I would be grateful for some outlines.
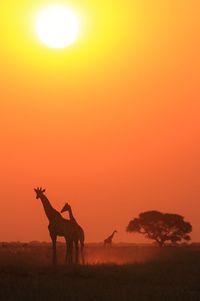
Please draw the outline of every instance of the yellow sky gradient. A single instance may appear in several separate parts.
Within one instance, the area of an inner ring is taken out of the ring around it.
[[[34,186],[43,185],[47,190],[47,195],[57,209],[60,209],[65,201],[70,201],[79,222],[85,228],[87,241],[100,241],[117,227],[118,233],[115,241],[141,241],[138,237],[125,233],[125,228],[131,218],[146,210],[157,209],[163,211],[180,213],[193,224],[193,241],[200,241],[199,203],[200,199],[199,175],[200,171],[200,124],[199,120],[200,106],[200,60],[199,56],[200,50],[200,2],[195,0],[187,1],[178,0],[158,1],[137,0],[95,1],[88,0],[58,1],[73,8],[81,18],[81,31],[79,39],[71,46],[61,50],[48,48],[39,41],[35,31],[35,19],[39,9],[56,2],[48,1],[2,0],[0,6],[1,45],[0,66],[0,93],[1,165],[0,240],[48,240],[47,221],[40,203],[35,197],[33,190]]]

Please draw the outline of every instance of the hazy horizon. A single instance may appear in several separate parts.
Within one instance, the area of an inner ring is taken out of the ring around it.
[[[63,49],[52,49],[41,43],[35,31],[35,16],[48,1],[44,0],[24,1],[5,0],[1,2],[0,19],[2,33],[1,37],[0,74],[1,87],[0,120],[1,137],[0,178],[1,185],[0,220],[0,241],[14,241],[49,240],[48,223],[41,202],[35,198],[34,187],[41,186],[46,188],[46,195],[56,209],[60,210],[65,202],[69,201],[77,220],[84,229],[87,241],[102,241],[115,229],[119,230],[114,241],[143,242],[143,236],[127,234],[125,229],[131,219],[148,210],[182,214],[193,226],[192,241],[200,241],[200,220],[199,216],[200,188],[199,182],[200,164],[200,124],[199,120],[200,112],[200,56],[200,24],[199,20],[200,2],[195,0],[187,1],[176,0],[160,1],[123,0],[95,2],[91,0],[75,1],[69,3],[81,18],[81,27],[80,34],[75,43]]]

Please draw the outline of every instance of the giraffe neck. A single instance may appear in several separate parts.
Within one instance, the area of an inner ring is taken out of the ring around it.
[[[72,209],[71,208],[68,210],[69,214],[70,221],[72,221],[76,223],[78,222],[76,221],[72,212]]]
[[[60,215],[59,212],[56,211],[52,206],[50,202],[47,197],[43,194],[40,198],[44,208],[45,213],[49,221],[50,221],[55,217],[58,215]]]
[[[115,233],[115,231],[113,231],[113,232],[110,237],[112,238],[110,239],[112,239]]]

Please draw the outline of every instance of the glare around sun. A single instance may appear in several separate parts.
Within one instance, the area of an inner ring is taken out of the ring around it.
[[[80,28],[79,20],[74,11],[67,7],[60,5],[52,5],[45,8],[37,14],[36,25],[36,30],[39,38],[41,42],[42,42],[47,46],[53,48],[63,48],[68,46],[72,44],[77,39]]]

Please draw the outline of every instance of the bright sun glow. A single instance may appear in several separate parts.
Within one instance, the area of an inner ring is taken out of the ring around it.
[[[40,40],[49,47],[54,48],[63,48],[73,43],[76,39],[78,35],[79,31],[79,22],[78,18],[74,12],[74,11],[64,6],[58,5],[53,5],[46,8],[39,13],[37,17],[36,24],[36,30]]]

